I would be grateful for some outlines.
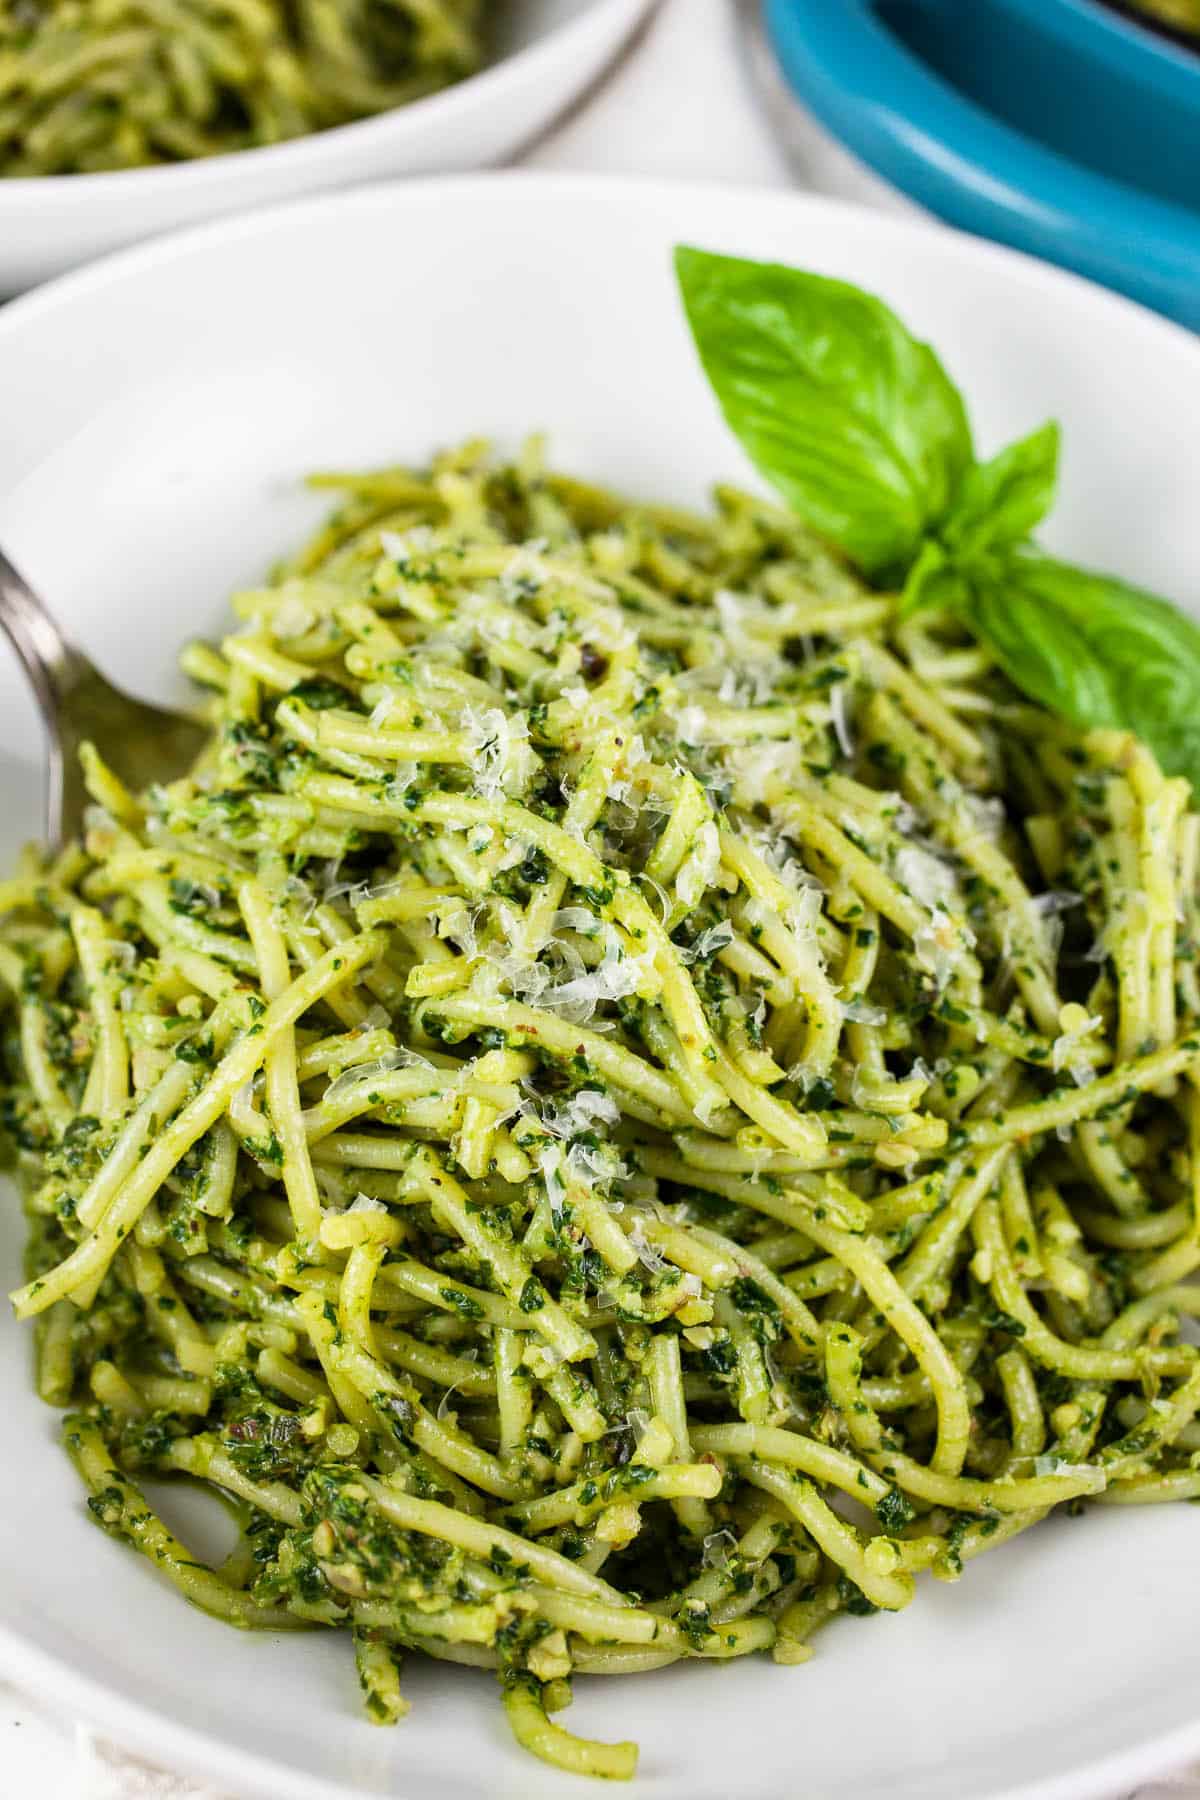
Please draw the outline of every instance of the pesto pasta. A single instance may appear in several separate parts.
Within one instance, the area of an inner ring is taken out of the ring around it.
[[[1126,0],[1131,11],[1159,22],[1178,31],[1193,35],[1200,35],[1200,0]]]
[[[481,0],[266,0],[0,0],[0,178],[57,175],[137,168],[273,144],[382,112],[429,94],[476,71],[483,58]]]
[[[346,1630],[372,1720],[402,1717],[401,1657],[409,1650],[495,1672],[517,1741],[564,1770],[626,1778],[637,1748],[579,1738],[556,1722],[575,1678],[761,1653],[798,1665],[832,1619],[908,1606],[920,1575],[955,1581],[969,1560],[1062,1508],[1200,1497],[1200,1358],[1179,1329],[1200,1307],[1200,995],[1195,964],[1200,823],[1187,787],[1126,731],[1078,732],[1020,696],[956,615],[930,608],[909,619],[781,507],[722,487],[709,517],[627,502],[544,468],[536,443],[508,466],[474,442],[412,470],[318,476],[338,510],[265,586],[234,596],[237,629],[183,659],[210,697],[211,746],[173,785],[134,795],[87,748],[87,837],[52,860],[32,849],[0,891],[5,1116],[30,1217],[29,1277],[14,1306],[36,1322],[38,1390],[57,1407],[94,1516],[202,1608],[241,1627]],[[238,1543],[220,1568],[201,1568],[147,1504],[140,1484],[167,1476],[209,1487],[236,1517]]]

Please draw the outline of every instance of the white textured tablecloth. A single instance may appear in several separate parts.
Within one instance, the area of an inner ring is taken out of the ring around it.
[[[907,206],[851,162],[777,93],[769,105],[751,78],[753,0],[663,0],[652,22],[600,88],[520,160],[527,167],[786,186],[797,183],[895,210]],[[0,1682],[0,1797],[12,1800],[243,1800],[149,1766],[94,1736],[70,1717],[57,1717]],[[1200,1800],[1200,1769],[1139,1793],[1136,1800]]]

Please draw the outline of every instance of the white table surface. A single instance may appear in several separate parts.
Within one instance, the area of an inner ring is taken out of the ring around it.
[[[756,0],[663,0],[651,23],[596,92],[519,160],[526,167],[787,186],[804,185],[892,210],[907,210],[907,205],[843,155],[768,84],[764,101],[762,53],[752,29]],[[241,1800],[153,1768],[94,1738],[71,1718],[56,1716],[0,1682],[0,1796],[12,1800]],[[1141,1792],[1136,1800],[1200,1800],[1200,1770]]]

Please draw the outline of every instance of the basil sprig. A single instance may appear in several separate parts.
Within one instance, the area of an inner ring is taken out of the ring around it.
[[[1017,688],[1081,728],[1126,727],[1150,745],[1167,772],[1187,775],[1200,791],[1200,628],[1167,601],[1108,576],[1045,557],[1030,539],[1053,505],[1058,477],[1059,431],[1051,422],[984,462],[977,461],[963,399],[930,346],[918,341],[880,300],[848,284],[796,269],[678,247],[676,267],[687,318],[706,373],[726,419],[754,464],[804,519],[878,584],[899,589],[904,613],[932,605],[959,610]]]

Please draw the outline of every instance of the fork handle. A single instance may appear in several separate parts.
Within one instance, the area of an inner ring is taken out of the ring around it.
[[[95,673],[90,663],[61,630],[36,593],[0,549],[0,626],[8,637],[30,681],[49,729],[57,732],[60,712],[67,695]]]

